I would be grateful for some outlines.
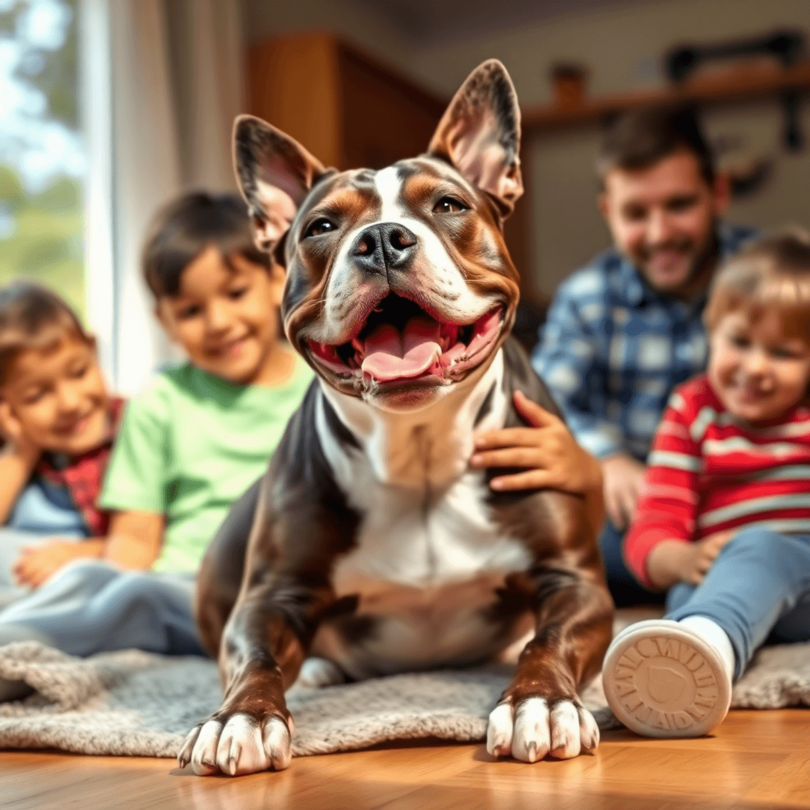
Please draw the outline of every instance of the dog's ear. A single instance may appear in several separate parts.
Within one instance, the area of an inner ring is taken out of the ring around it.
[[[470,182],[492,195],[505,217],[511,214],[516,201],[523,193],[519,156],[520,142],[520,111],[514,86],[506,69],[500,61],[492,59],[483,63],[472,72],[456,94],[443,116],[431,141],[428,152],[449,161]]]
[[[264,250],[271,251],[288,230],[300,205],[315,181],[325,170],[322,164],[295,140],[258,118],[246,115],[238,116],[234,126],[233,143],[235,172],[242,194],[247,202],[254,226],[257,245]]]

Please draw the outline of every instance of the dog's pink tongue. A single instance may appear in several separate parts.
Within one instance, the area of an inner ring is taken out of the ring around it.
[[[382,382],[416,377],[425,372],[442,352],[439,344],[440,326],[436,321],[419,318],[412,318],[407,323],[402,334],[394,327],[386,324],[378,327],[365,339],[365,358],[362,364],[363,372]]]

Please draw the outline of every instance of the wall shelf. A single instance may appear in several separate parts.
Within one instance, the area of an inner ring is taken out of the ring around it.
[[[787,68],[760,62],[750,66],[739,66],[714,75],[699,76],[682,84],[629,93],[602,96],[587,100],[578,106],[562,107],[553,105],[524,108],[522,112],[522,123],[526,134],[537,134],[558,129],[598,124],[607,116],[650,104],[685,102],[699,104],[724,104],[779,96],[787,93],[810,92],[810,59]]]

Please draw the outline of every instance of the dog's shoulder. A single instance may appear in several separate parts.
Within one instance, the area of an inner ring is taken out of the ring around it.
[[[504,344],[502,350],[504,354],[504,369],[503,382],[504,390],[510,403],[515,392],[519,391],[532,401],[540,405],[546,410],[562,418],[562,413],[545,385],[534,369],[528,354],[516,338],[510,336]],[[526,426],[513,405],[507,410],[505,427]]]
[[[311,500],[324,497],[331,501],[344,501],[341,489],[336,483],[333,467],[328,458],[322,433],[317,428],[319,421],[325,420],[330,440],[345,449],[355,449],[359,446],[355,437],[339,419],[322,393],[320,383],[316,378],[310,385],[301,404],[289,421],[283,436],[270,462],[268,477],[275,500],[282,499],[286,503],[294,492]]]

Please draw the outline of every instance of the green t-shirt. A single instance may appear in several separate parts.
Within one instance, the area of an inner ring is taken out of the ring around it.
[[[100,504],[104,509],[146,511],[165,515],[166,521],[162,548],[152,570],[174,572],[196,572],[206,549],[233,502],[264,472],[290,417],[299,406],[314,374],[298,356],[292,378],[278,387],[243,386],[230,383],[188,364],[161,373],[149,388],[129,401],[105,478]]]

